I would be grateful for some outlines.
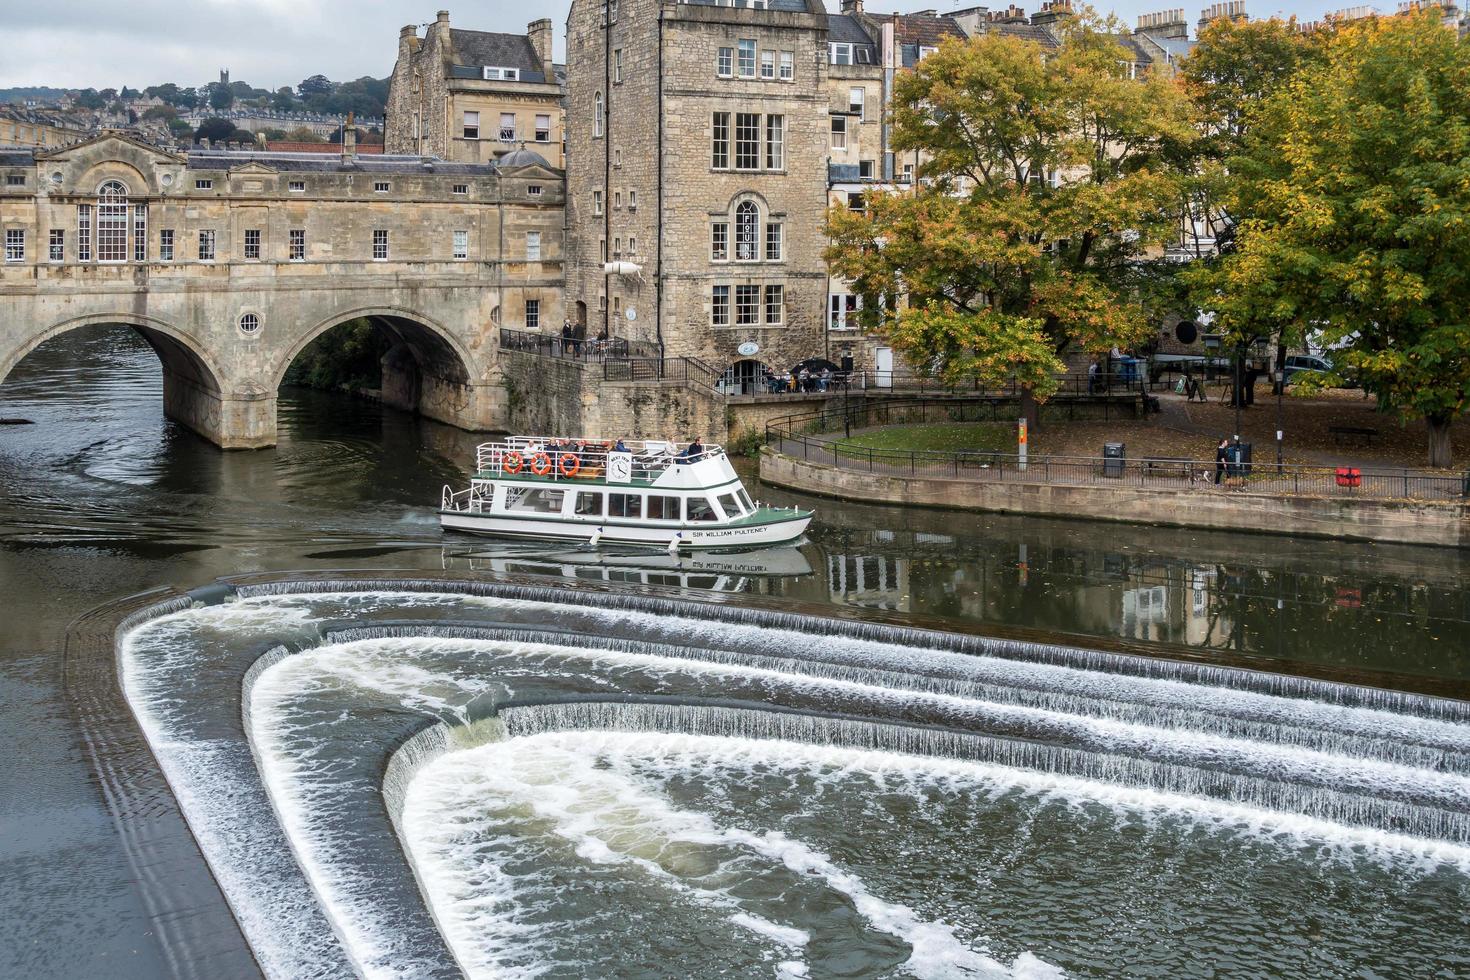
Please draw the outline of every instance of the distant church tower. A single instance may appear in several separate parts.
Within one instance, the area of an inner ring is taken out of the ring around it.
[[[219,75],[219,81],[221,86],[228,87],[230,84],[230,77],[228,69],[221,69]]]

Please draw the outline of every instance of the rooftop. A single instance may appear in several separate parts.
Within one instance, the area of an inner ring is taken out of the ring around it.
[[[512,34],[451,28],[449,59],[453,65],[473,68],[477,70],[486,67],[515,68],[520,74],[520,80],[528,82],[547,82],[545,73],[550,66],[543,66],[528,36],[523,34]]]

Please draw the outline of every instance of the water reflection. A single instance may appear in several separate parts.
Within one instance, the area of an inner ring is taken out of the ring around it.
[[[67,622],[102,601],[162,584],[191,588],[222,574],[276,569],[462,567],[725,596],[770,595],[969,630],[1023,628],[1065,640],[1125,642],[1157,652],[1226,658],[1257,657],[1274,669],[1371,671],[1375,680],[1465,693],[1470,686],[1470,571],[1461,552],[900,509],[815,499],[749,485],[771,504],[815,506],[819,517],[798,551],[715,566],[708,557],[614,556],[511,550],[441,535],[434,510],[443,484],[461,482],[476,436],[359,401],[304,391],[281,392],[279,446],[265,451],[223,453],[162,416],[161,374],[155,354],[129,329],[86,328],[38,347],[0,386],[0,417],[35,423],[0,426],[0,633],[0,741],[27,749],[0,773],[0,875],[14,886],[0,890],[0,976],[156,976],[166,971],[108,812],[98,798],[62,690],[62,640]]]

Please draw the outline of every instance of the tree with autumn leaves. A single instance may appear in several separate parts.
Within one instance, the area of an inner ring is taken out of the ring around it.
[[[1437,7],[1421,14],[1334,24],[1320,39],[1320,48],[1246,115],[1251,129],[1229,161],[1229,205],[1240,218],[1232,251],[1187,273],[1201,306],[1215,311],[1218,325],[1237,337],[1278,329],[1298,344],[1310,333],[1343,349],[1334,356],[1351,367],[1385,410],[1426,422],[1430,465],[1449,466],[1452,458],[1448,430],[1470,400],[1470,48],[1440,24]]]
[[[1097,353],[1142,342],[1154,332],[1149,305],[1150,255],[1175,234],[1182,179],[1180,148],[1198,140],[1194,109],[1178,83],[1164,77],[1132,78],[1132,54],[1118,44],[1116,26],[1085,13],[1066,24],[1057,49],[1001,33],[945,43],[895,83],[892,111],[892,149],[921,154],[920,182],[910,190],[870,195],[862,212],[833,208],[828,217],[830,267],[866,298],[865,316],[882,316],[887,340],[912,363],[952,383],[1017,381],[1033,400],[1043,400],[1055,390],[1069,349]]]
[[[894,86],[893,149],[924,157],[919,187],[870,195],[865,211],[832,210],[830,266],[868,300],[864,312],[911,363],[952,383],[1017,381],[1038,400],[1054,391],[1068,350],[1094,353],[1147,340],[1168,299],[1178,297],[1158,256],[1187,215],[1206,215],[1218,246],[1186,266],[1176,282],[1232,344],[1270,337],[1282,348],[1315,339],[1333,346],[1388,412],[1426,421],[1431,465],[1450,465],[1449,426],[1470,405],[1470,51],[1432,12],[1345,22],[1306,35],[1280,20],[1209,24],[1177,77],[1131,78],[1116,26],[1085,13],[1067,25],[1056,50],[1000,33],[946,43]]]

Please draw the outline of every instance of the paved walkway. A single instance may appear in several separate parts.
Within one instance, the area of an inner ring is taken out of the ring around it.
[[[1189,412],[1191,405],[1182,395],[1160,393],[1158,397],[1158,417],[1156,425],[1201,437],[1211,444],[1220,438],[1219,426],[1203,422],[1196,422]],[[1316,466],[1353,466],[1359,469],[1402,469],[1398,464],[1365,455],[1335,451],[1311,450],[1292,446],[1291,454]],[[1416,470],[1427,475],[1433,475],[1433,470]],[[1262,448],[1274,454],[1274,445]]]
[[[1464,485],[1459,477],[1413,470],[1368,461],[1326,462],[1310,466],[1288,465],[1278,473],[1274,464],[1258,460],[1249,476],[1214,483],[1215,467],[1213,460],[1153,460],[1132,458],[1109,464],[1099,457],[1033,455],[1023,469],[1014,454],[918,452],[841,447],[842,435],[835,433],[792,434],[774,439],[770,447],[786,455],[836,467],[901,478],[922,476],[930,479],[1027,484],[1135,486],[1207,494],[1245,492],[1283,496],[1331,496],[1400,499],[1455,499],[1463,497]],[[1363,471],[1356,486],[1340,484],[1335,472],[1337,465],[1351,465]],[[1183,410],[1182,398],[1172,407],[1193,435],[1199,430]],[[1217,436],[1212,432],[1203,433],[1212,442]]]

